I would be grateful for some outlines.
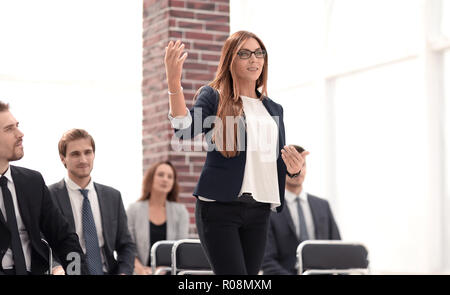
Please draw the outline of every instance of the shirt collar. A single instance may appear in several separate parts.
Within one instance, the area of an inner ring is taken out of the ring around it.
[[[13,182],[12,176],[11,173],[11,166],[9,165],[7,170],[6,171],[6,172],[2,175],[6,177],[9,182]]]
[[[252,104],[262,104],[262,100],[258,98],[253,98],[245,96],[240,96],[243,102],[245,101]]]
[[[285,199],[289,202],[294,202],[296,199],[298,197],[303,201],[307,201],[308,200],[308,196],[304,189],[301,192],[298,196],[290,191],[286,189],[285,192]]]
[[[73,181],[66,175],[65,177],[65,181],[67,188],[73,191],[77,191],[82,188],[81,187]],[[85,189],[87,189],[91,191],[95,189],[92,177],[89,183],[86,187]]]

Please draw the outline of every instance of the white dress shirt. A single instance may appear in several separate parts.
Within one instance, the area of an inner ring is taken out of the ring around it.
[[[22,219],[21,216],[18,205],[17,197],[15,189],[14,182],[11,175],[11,170],[9,166],[7,170],[4,174],[8,181],[7,186],[11,194],[14,205],[17,224],[23,252],[25,258],[26,268],[29,273],[31,270],[31,246],[29,236]],[[14,268],[14,262],[12,250],[13,249],[9,248],[3,257],[2,261],[2,265],[3,269],[10,269]],[[4,203],[2,190],[0,188],[0,208],[5,220],[7,220],[6,211]]]
[[[80,191],[81,187],[70,179],[67,175],[64,180],[67,188],[70,201],[72,209],[75,225],[76,232],[79,238],[80,244],[84,253],[86,253],[86,249],[84,235],[83,231],[82,216],[82,212],[83,196]],[[99,205],[98,198],[92,178],[86,188],[84,188],[88,190],[88,197],[93,215],[100,248],[104,247],[104,241],[102,224],[101,213]],[[103,266],[103,271],[107,271],[105,263],[105,259],[103,251],[101,251],[101,254]]]
[[[298,212],[297,207],[297,198],[300,198],[300,202],[305,219],[307,232],[308,232],[308,236],[311,240],[315,239],[315,229],[311,209],[308,202],[308,196],[304,189],[298,196],[286,189],[285,194],[286,205],[287,205],[295,227],[296,229],[297,236],[300,237],[300,228]]]

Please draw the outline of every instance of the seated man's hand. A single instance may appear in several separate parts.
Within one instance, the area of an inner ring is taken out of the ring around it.
[[[151,267],[145,266],[143,266],[139,268],[135,268],[135,270],[136,274],[141,275],[150,275],[152,274],[152,270]]]
[[[65,272],[62,266],[55,266],[57,267],[53,267],[52,271],[52,275],[65,275]]]

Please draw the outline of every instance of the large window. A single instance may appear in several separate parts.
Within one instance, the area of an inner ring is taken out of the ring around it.
[[[450,35],[450,1],[396,0],[364,1],[356,0],[291,1],[274,2],[246,0],[231,0],[231,31],[250,29],[260,35],[269,49],[269,90],[275,100],[284,106],[288,143],[299,143],[307,146],[311,153],[308,162],[307,190],[330,201],[344,239],[364,242],[368,246],[372,271],[376,273],[440,273],[450,269],[450,218],[442,205],[447,203],[450,211],[449,179],[450,161],[450,106],[449,52],[441,60],[440,55],[449,50],[448,42]],[[296,56],[286,49],[286,44],[294,44]],[[441,29],[436,22],[437,18],[443,20]],[[240,10],[252,13],[243,15]]]
[[[324,133],[326,130],[326,121],[322,112],[324,103],[321,98],[322,97],[321,88],[314,84],[312,84],[299,88],[297,87],[275,92],[273,99],[282,104],[284,111],[284,120],[286,132],[286,144],[296,144],[301,146],[311,152],[307,158],[308,172],[308,176],[305,181],[305,186],[320,195],[324,195],[327,189],[326,160],[323,156],[325,150],[326,142],[324,142],[325,137],[317,132]],[[317,175],[322,177],[309,177],[309,175]]]
[[[448,0],[442,0],[442,33],[448,38],[450,38],[450,1]]]
[[[329,69],[332,73],[349,70],[363,66],[383,62],[417,53],[420,35],[416,32],[420,32],[419,11],[420,0],[400,0],[392,1],[388,0],[374,1],[348,0],[339,0],[330,2],[331,8],[328,21],[329,32],[327,49]]]
[[[371,268],[387,270],[394,272],[404,269],[414,270],[418,264],[423,265],[428,263],[426,253],[420,253],[425,246],[429,238],[424,220],[423,205],[428,201],[425,183],[426,158],[417,156],[425,154],[427,142],[417,138],[426,138],[426,115],[423,111],[425,99],[414,85],[420,85],[419,63],[414,60],[342,77],[336,80],[335,92],[336,172],[336,189],[339,217],[345,239],[362,241],[370,247]]]
[[[306,81],[310,81],[313,75],[317,75],[322,69],[321,51],[323,44],[323,26],[321,17],[324,5],[322,1],[299,0],[293,1],[281,1],[278,5],[270,0],[247,0],[242,1],[230,0],[231,32],[242,30],[248,30],[255,33],[260,37],[267,47],[269,60],[269,91],[286,88]]]

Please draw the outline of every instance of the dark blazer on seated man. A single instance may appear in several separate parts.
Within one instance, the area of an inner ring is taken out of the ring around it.
[[[306,173],[306,166],[304,166],[299,176],[292,178],[287,178],[286,185],[285,199],[287,208],[280,213],[272,213],[270,219],[266,248],[262,266],[263,273],[269,275],[290,275],[297,274],[297,262],[296,251],[298,246],[302,241],[311,239],[320,240],[337,240],[341,239],[339,231],[331,210],[328,201],[309,194],[303,191],[303,183]],[[299,153],[304,152],[303,148],[293,145]],[[300,209],[301,215],[298,214]]]
[[[47,187],[42,176],[39,172],[28,169],[9,165],[13,161],[20,160],[24,155],[22,141],[24,134],[20,131],[18,122],[9,110],[9,105],[0,100],[0,274],[12,275],[43,274],[47,271],[49,266],[48,255],[48,250],[41,240],[43,234],[44,235],[55,256],[59,258],[67,274],[83,274],[87,271],[83,253],[76,233],[70,229],[69,225],[52,201]]]
[[[297,263],[296,252],[298,246],[301,242],[297,234],[289,209],[285,208],[281,213],[276,213],[272,212],[270,222],[265,254],[262,266],[264,274],[281,275],[297,274],[296,263]],[[331,210],[327,201],[309,194],[308,195],[308,201],[314,222],[315,234],[315,239],[320,240],[337,240],[341,239],[338,228],[332,214]]]
[[[74,252],[79,253],[82,264],[80,270],[82,275],[88,272],[84,264],[84,256],[76,234],[71,228],[52,201],[48,190],[40,173],[29,169],[10,165],[6,174],[12,177],[5,176],[9,181],[13,181],[18,204],[18,209],[21,221],[17,222],[20,235],[22,239],[22,249],[24,256],[27,271],[32,274],[41,275],[48,270],[49,266],[48,257],[48,250],[41,240],[43,234],[51,247],[54,255],[58,257],[65,269],[72,260],[67,260],[69,254]],[[0,262],[2,261],[9,248],[11,249],[11,233],[2,215],[1,217],[0,226]],[[23,243],[23,230],[26,230],[28,242]],[[6,272],[0,264],[0,273]],[[16,262],[15,272],[18,271]]]
[[[88,269],[90,274],[100,275],[105,274],[122,274],[131,275],[134,269],[135,247],[128,229],[127,217],[124,208],[120,192],[111,187],[95,183],[90,175],[92,170],[95,156],[95,144],[91,135],[82,129],[72,129],[63,134],[58,146],[61,160],[68,172],[67,176],[59,182],[48,187],[54,201],[70,224],[70,229],[76,231],[79,237],[81,246],[85,252]]]

